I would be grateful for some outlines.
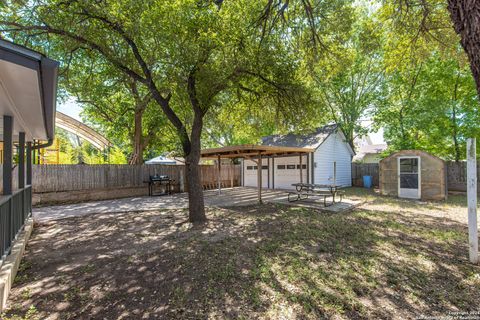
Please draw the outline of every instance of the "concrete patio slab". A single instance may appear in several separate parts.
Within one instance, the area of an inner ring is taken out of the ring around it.
[[[136,197],[88,202],[73,204],[33,208],[33,217],[36,222],[43,222],[77,216],[81,216],[96,213],[107,213],[143,211],[149,211],[163,209],[184,209],[188,208],[188,198],[186,193],[180,193],[167,196],[141,197]],[[220,194],[215,190],[209,190],[204,192],[206,206],[221,207],[244,206],[257,204],[257,188],[237,187],[222,189]],[[262,195],[263,203],[278,203],[295,206],[305,207],[327,212],[338,213],[350,210],[362,203],[358,201],[353,201],[347,198],[340,203],[335,203],[333,206],[323,207],[323,201],[317,200],[305,200],[294,202],[288,202],[286,190],[263,190]]]

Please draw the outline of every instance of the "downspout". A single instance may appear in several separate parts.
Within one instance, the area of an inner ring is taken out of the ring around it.
[[[32,146],[32,150],[37,150],[42,148],[46,148],[51,146],[53,144],[54,140],[53,138],[49,138],[47,142],[43,144],[35,145]]]

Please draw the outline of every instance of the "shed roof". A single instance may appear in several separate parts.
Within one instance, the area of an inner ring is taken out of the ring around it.
[[[395,152],[391,154],[387,157],[381,160],[380,163],[384,161],[393,157],[402,156],[422,156],[429,157],[443,163],[445,163],[446,162],[442,159],[432,154],[422,150],[408,149],[410,150],[400,150]]]

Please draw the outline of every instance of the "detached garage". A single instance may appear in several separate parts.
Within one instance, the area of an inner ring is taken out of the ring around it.
[[[316,129],[313,133],[303,135],[293,134],[267,136],[262,139],[262,146],[285,148],[301,148],[309,151],[302,154],[272,154],[263,158],[261,167],[262,173],[262,187],[272,189],[293,189],[292,184],[301,182],[306,183],[332,185],[351,186],[351,163],[354,152],[346,141],[344,134],[337,125],[329,125]],[[243,158],[243,185],[257,187],[258,183],[257,174],[258,167],[256,159]]]

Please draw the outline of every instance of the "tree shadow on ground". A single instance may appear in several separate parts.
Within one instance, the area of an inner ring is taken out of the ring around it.
[[[466,226],[454,220],[438,219],[420,210],[413,215],[409,212],[383,211],[361,208],[347,214],[329,214],[279,205],[208,209],[209,222],[202,227],[182,223],[187,215],[185,210],[116,214],[94,215],[62,220],[37,226],[30,242],[9,302],[10,308],[6,316],[25,315],[31,306],[35,306],[38,318],[95,319],[167,318],[171,319],[208,318],[312,318],[399,318],[446,313],[455,310],[467,311],[475,308],[480,298],[479,268],[467,263]]]

